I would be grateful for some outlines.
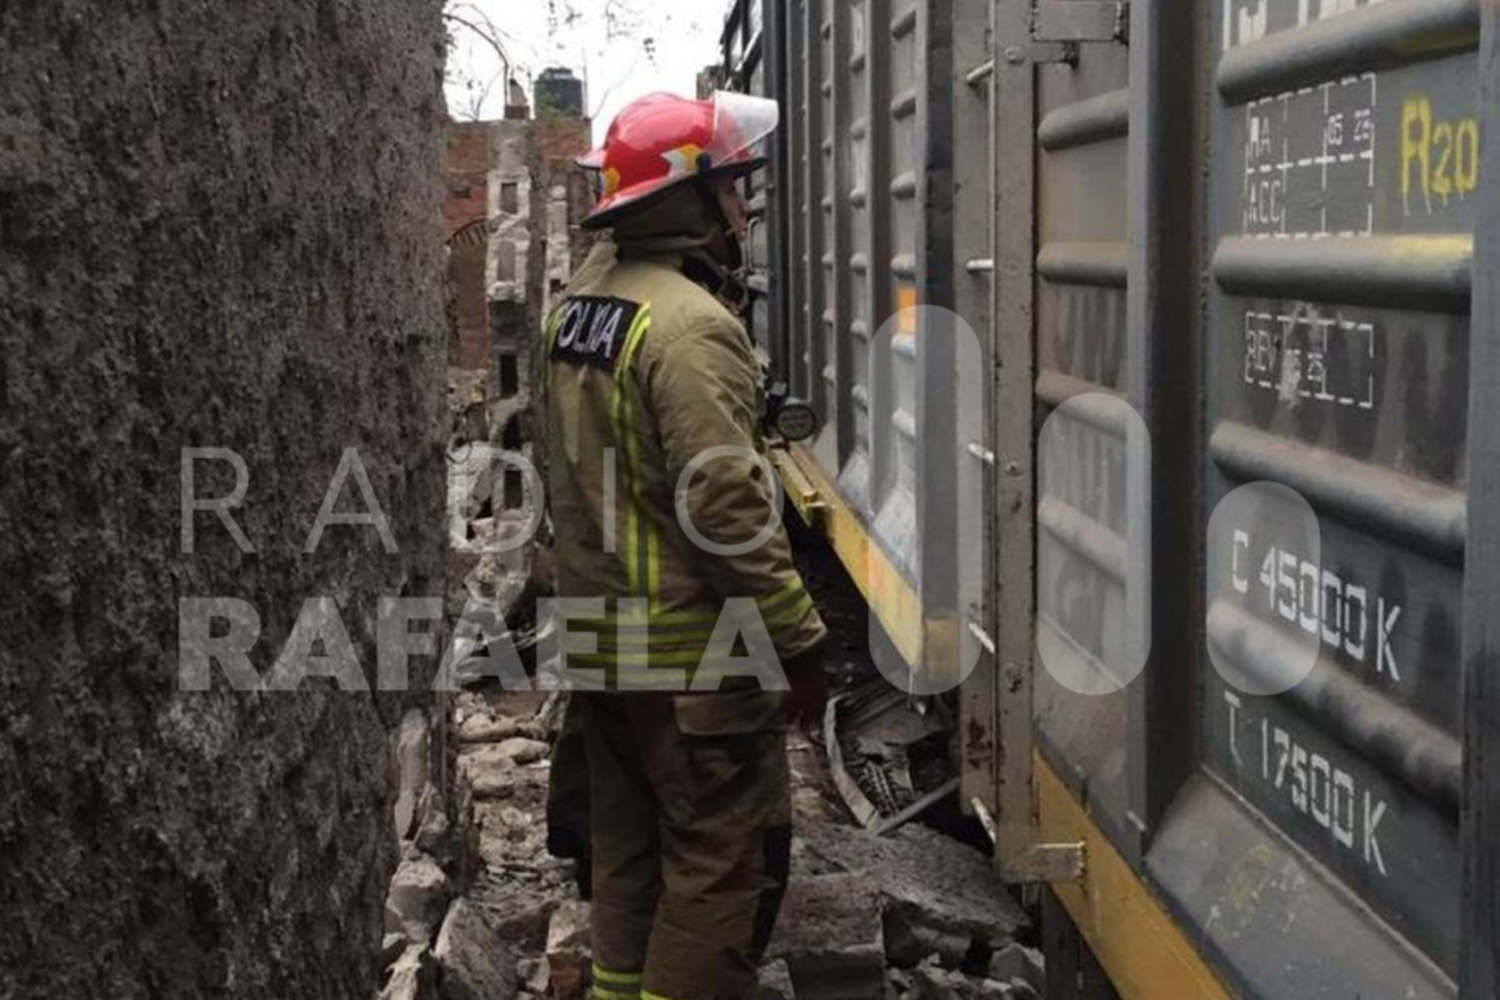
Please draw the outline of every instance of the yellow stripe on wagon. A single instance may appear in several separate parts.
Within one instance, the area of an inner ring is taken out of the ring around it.
[[[1229,992],[1159,900],[1118,853],[1040,754],[1033,757],[1039,810],[1039,841],[1043,843],[1085,843],[1086,875],[1081,884],[1059,884],[1052,887],[1123,1000],[1234,1000]]]
[[[1161,903],[1107,840],[1040,756],[1034,762],[1040,811],[1040,843],[1086,843],[1087,875],[1082,885],[1058,885],[1055,891],[1124,1000],[1234,1000],[1232,996]],[[924,622],[920,598],[869,534],[859,516],[847,505],[808,451],[797,444],[770,454],[790,500],[805,523],[826,536],[867,603],[911,667],[923,665],[925,651],[941,662],[945,647],[955,642],[951,621]]]
[[[857,513],[848,507],[809,452],[802,445],[791,445],[787,450],[774,449],[769,456],[792,503],[805,523],[823,532],[868,604],[910,668],[917,671],[923,667],[926,632],[919,595],[870,535]]]

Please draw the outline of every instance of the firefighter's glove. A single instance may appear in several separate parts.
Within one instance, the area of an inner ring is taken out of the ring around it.
[[[791,688],[789,703],[790,722],[802,729],[821,726],[829,694],[829,687],[825,664],[825,644],[821,641],[809,649],[783,662],[783,669]]]

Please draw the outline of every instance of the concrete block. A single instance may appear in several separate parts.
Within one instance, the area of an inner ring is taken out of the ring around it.
[[[383,938],[382,949],[382,968],[390,969],[406,951],[411,942],[405,933],[397,931],[386,933]]]
[[[909,972],[910,987],[904,995],[915,1000],[1013,1000],[1015,994],[1010,986],[996,981],[968,977],[958,972],[942,969],[935,960],[926,962]]]
[[[519,989],[516,972],[517,960],[513,943],[503,935],[494,916],[466,900],[460,900],[449,910],[433,953],[441,969],[441,1000],[511,1000]]]
[[[539,996],[546,994],[550,987],[550,971],[545,958],[530,958],[521,960],[517,964],[517,977],[521,985],[527,992]]]
[[[1042,991],[1034,987],[1024,979],[1016,978],[1010,981],[1009,986],[1014,1000],[1042,1000]]]
[[[461,772],[471,779],[485,773],[496,773],[508,771],[546,759],[550,753],[550,746],[543,742],[523,737],[514,737],[495,744],[477,744],[465,748],[459,758]]]
[[[438,1000],[436,964],[432,954],[423,943],[409,946],[391,968],[389,978],[379,996],[379,1000]]]
[[[398,836],[404,840],[414,837],[419,819],[418,807],[423,791],[431,785],[431,725],[427,714],[419,709],[411,709],[403,717],[395,737],[393,750],[398,787],[394,811],[394,821]]]
[[[769,952],[769,959],[785,961],[799,1000],[866,1000],[884,995],[886,965],[879,897],[870,879],[852,875],[836,874],[792,880]]]
[[[779,960],[762,968],[759,973],[759,1000],[796,1000],[796,993],[788,966],[784,960]]]
[[[910,969],[931,956],[937,956],[942,967],[952,969],[962,968],[975,948],[974,941],[968,933],[936,926],[928,912],[907,903],[888,902],[883,914],[887,961],[892,967]]]
[[[1013,942],[1016,932],[1028,924],[1027,918],[994,871],[991,862],[978,851],[922,826],[905,827],[886,837],[872,837],[835,824],[811,822],[799,826],[800,866],[859,874],[878,887],[882,909],[892,916],[890,928],[916,940],[898,939],[892,942],[904,964],[921,960],[921,943],[929,943],[951,967],[964,964],[964,955],[959,954],[962,938],[970,942],[963,952],[979,956],[1002,949]]]
[[[535,720],[493,716],[476,713],[465,718],[459,728],[459,741],[463,744],[496,744],[518,737],[539,740],[545,736],[543,727]]]
[[[989,965],[988,975],[991,979],[1003,982],[1021,979],[1039,993],[1046,991],[1045,960],[1042,952],[1013,943],[993,955]]]
[[[446,875],[433,859],[417,854],[402,861],[392,880],[388,897],[388,906],[399,918],[401,930],[414,941],[429,941],[440,922],[452,896],[452,888]]]

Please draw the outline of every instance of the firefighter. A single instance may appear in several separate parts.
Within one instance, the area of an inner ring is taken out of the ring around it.
[[[827,690],[821,655],[826,631],[791,558],[771,475],[759,456],[760,370],[752,343],[736,313],[747,301],[741,277],[747,212],[735,180],[760,166],[755,149],[777,126],[775,102],[724,93],[704,102],[657,94],[631,104],[612,124],[603,147],[581,162],[600,173],[603,194],[585,226],[610,233],[548,320],[540,365],[559,594],[587,605],[580,616],[567,609],[564,654],[581,716],[590,775],[595,1000],[750,1000],[787,880],[791,834],[785,721],[817,714]]]

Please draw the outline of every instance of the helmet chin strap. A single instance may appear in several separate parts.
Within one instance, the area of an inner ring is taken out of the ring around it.
[[[744,316],[748,310],[750,294],[745,277],[748,269],[742,244],[727,216],[719,199],[706,182],[700,178],[695,183],[695,188],[707,206],[722,238],[722,247],[730,259],[723,262],[709,247],[684,257],[683,274],[712,294],[735,315]]]
[[[750,292],[740,272],[729,269],[717,261],[707,251],[694,251],[684,256],[681,271],[684,276],[710,293],[723,305],[737,316],[742,317],[748,312]]]

